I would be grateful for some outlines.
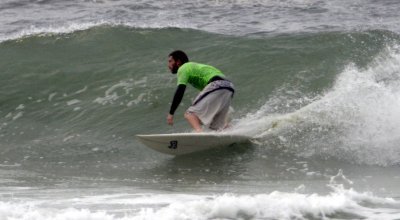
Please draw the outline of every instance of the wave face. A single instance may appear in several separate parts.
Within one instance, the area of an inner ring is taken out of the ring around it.
[[[72,143],[88,150],[118,147],[131,142],[132,134],[141,133],[185,131],[185,121],[178,119],[177,127],[172,130],[163,123],[175,85],[175,77],[167,72],[166,56],[174,47],[189,50],[194,61],[211,63],[224,71],[235,83],[239,91],[235,97],[234,130],[259,138],[265,146],[281,146],[307,157],[315,156],[356,162],[362,164],[394,165],[399,163],[397,143],[399,139],[397,125],[400,118],[398,100],[398,76],[399,63],[398,44],[399,36],[393,32],[379,31],[355,32],[337,32],[269,37],[237,37],[214,34],[185,29],[140,29],[121,26],[116,27],[107,25],[67,34],[38,35],[1,43],[1,80],[1,135],[4,147],[11,150],[5,154],[13,158],[45,154],[75,154],[67,146]],[[193,88],[182,103],[187,106],[196,92]],[[181,107],[177,113],[181,115],[185,107]],[[190,39],[182,42],[176,39]]]
[[[399,164],[397,143],[399,139],[397,125],[399,118],[398,94],[399,72],[398,35],[391,32],[377,31],[346,33],[339,32],[270,37],[235,37],[183,29],[139,29],[122,26],[115,27],[106,25],[68,34],[39,35],[1,43],[2,88],[1,107],[1,133],[3,144],[12,150],[7,155],[21,157],[14,145],[23,146],[23,151],[31,151],[34,144],[44,147],[33,152],[47,152],[55,146],[77,141],[81,145],[93,145],[117,141],[125,144],[130,142],[132,134],[147,132],[164,132],[169,129],[163,119],[174,90],[175,78],[166,69],[166,56],[174,48],[181,48],[193,51],[190,55],[195,61],[208,62],[219,67],[234,81],[239,90],[235,98],[234,130],[264,139],[267,146],[285,146],[307,157],[314,156],[330,157],[370,164],[390,165]],[[196,92],[193,88],[185,98],[184,105],[188,105]],[[175,131],[184,130],[185,122],[179,121]],[[177,44],[175,39],[191,39]],[[385,153],[375,154],[382,149]],[[179,115],[186,107],[181,107]]]

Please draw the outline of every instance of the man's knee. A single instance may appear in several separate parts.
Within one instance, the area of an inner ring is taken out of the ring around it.
[[[197,122],[201,124],[201,120],[200,119],[196,114],[197,113],[189,112],[185,112],[184,114],[184,118],[189,121],[193,121]]]
[[[187,119],[189,119],[190,118],[192,113],[188,112],[185,112],[184,114],[184,118]]]

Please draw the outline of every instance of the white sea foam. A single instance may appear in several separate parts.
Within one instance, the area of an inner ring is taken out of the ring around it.
[[[46,27],[31,26],[20,31],[16,33],[0,37],[0,42],[22,38],[35,35],[40,35],[61,34],[70,33],[81,30],[85,30],[96,26],[109,24],[107,23],[109,22],[100,21],[98,22],[76,23],[67,24],[67,25],[45,26]]]
[[[132,90],[139,88],[141,88],[146,87],[147,83],[147,77],[143,77],[143,78],[136,80],[130,79],[121,81],[109,87],[107,85],[106,89],[107,88],[103,97],[98,97],[92,102],[97,103],[103,105],[109,104],[113,104],[122,97],[128,96],[132,96]],[[136,105],[145,100],[145,98],[150,94],[146,93],[140,93],[137,97],[136,99],[129,101],[126,105],[129,107],[133,105],[134,104]],[[124,104],[126,103],[120,102]]]
[[[104,97],[98,97],[93,101],[96,103],[104,105],[113,103],[117,100],[123,95],[127,95],[131,91],[133,87],[133,83],[131,82],[126,81],[122,81],[118,83],[113,85],[105,91],[105,93]],[[124,90],[124,94],[119,94],[120,92],[118,93],[118,90]]]
[[[333,157],[359,163],[386,165],[400,164],[400,149],[397,145],[400,141],[400,86],[400,53],[398,47],[390,47],[379,55],[367,68],[361,69],[350,63],[338,76],[334,85],[330,90],[314,99],[311,103],[291,113],[285,114],[269,114],[269,101],[257,111],[240,120],[237,125],[239,131],[267,140],[276,135],[282,144],[304,156],[308,157],[317,155],[325,157]]]
[[[309,217],[320,218],[328,218],[338,213],[342,213],[373,219],[383,217],[390,217],[387,219],[393,219],[399,216],[395,209],[391,210],[394,213],[386,212],[384,209],[363,207],[360,203],[365,200],[374,200],[372,195],[366,194],[360,194],[352,190],[342,192],[337,192],[324,196],[316,194],[305,195],[307,194],[290,193],[274,192],[270,194],[248,195],[240,196],[228,194],[218,196],[214,196],[184,203],[180,202],[173,203],[166,207],[158,210],[150,209],[142,209],[140,216],[136,219],[155,219],[159,218],[168,219],[294,219],[308,219]],[[385,203],[394,203],[389,198]]]
[[[199,220],[212,219],[299,219],[319,218],[333,219],[337,216],[349,215],[353,218],[372,219],[400,219],[399,202],[389,198],[376,197],[370,193],[359,193],[352,189],[345,189],[340,185],[332,186],[333,191],[327,195],[280,192],[276,191],[268,194],[244,195],[229,194],[215,195],[162,194],[128,194],[102,195],[76,198],[53,200],[17,202],[0,202],[0,219],[20,219],[41,220],[54,219],[58,220],[103,219],[144,219],[171,219],[178,220],[195,219]],[[95,207],[114,207],[120,205],[122,211],[117,212],[112,208],[99,209]]]
[[[56,92],[49,94],[48,100],[50,103],[57,94]]]
[[[354,159],[358,162],[387,165],[400,163],[400,149],[398,146],[400,139],[400,103],[400,54],[397,48],[391,48],[384,52],[366,69],[359,69],[352,65],[348,66],[339,76],[332,90],[328,92],[319,100],[300,110],[298,114],[305,115],[303,119],[315,124],[327,123],[329,126],[333,127],[332,132],[334,135],[330,137],[331,146],[337,149],[330,149],[328,154],[334,155],[338,153],[344,155],[348,154],[352,155],[348,159]]]
[[[86,22],[81,22],[77,23],[75,22],[71,22],[66,24],[58,25],[37,26],[33,25],[27,28],[21,30],[15,33],[6,35],[0,35],[0,43],[6,41],[11,40],[22,39],[26,37],[33,36],[42,36],[51,35],[66,34],[90,29],[91,28],[101,26],[121,26],[144,29],[145,28],[151,28],[155,29],[168,28],[174,27],[175,28],[188,28],[188,26],[184,24],[179,24],[175,22],[167,23],[162,22],[158,23],[138,23],[127,21],[114,21],[98,20],[100,21]]]
[[[81,101],[77,99],[72,99],[74,100],[67,101],[67,104],[68,106],[77,104],[81,102]]]
[[[136,105],[143,101],[143,100],[146,96],[148,94],[144,93],[141,93],[136,99],[129,102],[127,104],[128,107],[132,106],[134,104]]]
[[[28,203],[21,203],[17,204],[8,202],[0,202],[0,219],[25,220],[87,220],[108,220],[117,219],[114,216],[101,211],[97,212],[92,212],[86,209],[77,209],[71,208],[63,210],[58,211],[54,210],[37,208],[34,202]]]

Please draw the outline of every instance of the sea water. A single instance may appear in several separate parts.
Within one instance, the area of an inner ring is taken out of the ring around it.
[[[107,219],[374,219],[400,219],[400,39],[399,16],[400,4],[396,1],[292,0],[282,1],[260,0],[159,1],[149,0],[132,1],[124,0],[2,0],[0,7],[0,219]],[[182,114],[198,92],[189,86],[175,117],[175,126],[166,125],[166,118],[176,85],[176,79],[167,68],[167,55],[176,48],[186,51],[192,61],[210,64],[220,69],[235,84],[236,90],[233,103],[232,131],[254,137],[252,142],[180,157],[164,155],[147,148],[134,138],[135,134],[186,132],[190,129]]]

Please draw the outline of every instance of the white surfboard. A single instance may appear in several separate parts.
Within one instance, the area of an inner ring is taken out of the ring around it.
[[[231,134],[221,133],[174,133],[172,134],[159,134],[137,135],[136,136],[143,144],[152,149],[162,153],[173,155],[180,155],[192,153],[209,149],[214,148],[227,146],[231,145],[235,143],[242,143],[249,142],[250,137],[242,135]]]

